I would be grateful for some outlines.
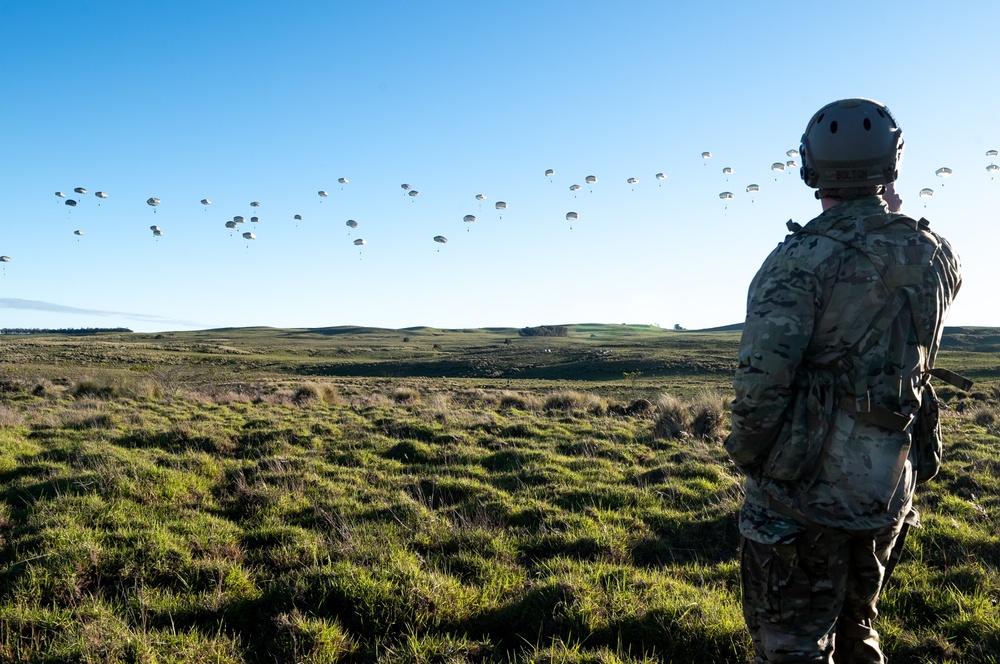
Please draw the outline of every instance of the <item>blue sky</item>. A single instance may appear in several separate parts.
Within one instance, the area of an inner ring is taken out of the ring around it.
[[[784,237],[786,219],[807,222],[820,208],[794,170],[771,171],[795,147],[812,112],[834,99],[864,95],[887,103],[904,130],[906,148],[899,187],[910,215],[927,217],[962,255],[966,279],[949,324],[1000,326],[993,288],[1000,279],[1000,262],[993,258],[1000,185],[986,170],[988,149],[1000,148],[992,30],[1000,23],[1000,9],[991,3],[889,2],[791,3],[555,2],[286,2],[0,2],[0,153],[6,165],[0,187],[0,265],[0,327],[124,327],[145,331],[241,326],[316,327],[335,325],[474,327],[606,322],[710,327],[742,321],[747,285],[764,257]],[[234,231],[224,226],[238,214],[249,220]],[[943,165],[955,171],[947,181],[933,175]],[[54,191],[80,201],[72,209]],[[936,190],[932,198],[917,197],[924,186]]]

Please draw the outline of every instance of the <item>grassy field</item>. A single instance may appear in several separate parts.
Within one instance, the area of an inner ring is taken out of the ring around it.
[[[563,337],[521,337],[516,329],[463,330],[334,328],[317,330],[233,329],[178,333],[0,337],[0,662],[750,662],[739,603],[736,515],[741,496],[740,479],[721,448],[738,332],[676,332],[641,326],[576,325]],[[940,476],[917,492],[924,518],[880,606],[879,629],[892,662],[1000,662],[1000,541],[996,532],[1000,511],[1000,363],[998,330],[950,329],[939,362],[978,381],[971,394],[944,387],[947,465]]]

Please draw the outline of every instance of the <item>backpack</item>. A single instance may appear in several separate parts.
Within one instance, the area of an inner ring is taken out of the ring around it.
[[[895,432],[910,432],[917,483],[924,483],[938,474],[942,463],[943,443],[940,420],[941,403],[930,381],[933,376],[968,392],[973,382],[951,371],[934,367],[931,352],[932,340],[924,338],[922,321],[918,320],[918,294],[914,287],[923,284],[926,266],[890,262],[880,255],[878,263],[866,249],[838,237],[800,226],[789,220],[788,229],[795,233],[810,233],[830,238],[859,252],[875,266],[881,280],[891,296],[862,335],[840,358],[824,369],[833,371],[837,385],[835,403],[853,418]],[[860,361],[886,334],[906,306],[917,333],[920,355],[920,407],[909,415],[874,404],[867,382],[867,367]],[[928,231],[929,223],[925,218],[915,221],[906,217],[895,220],[908,224],[932,241],[936,250],[941,246],[937,237]],[[776,477],[776,479],[796,479],[804,475],[805,466],[791,471],[796,477]],[[818,458],[822,453],[814,441],[809,446]]]

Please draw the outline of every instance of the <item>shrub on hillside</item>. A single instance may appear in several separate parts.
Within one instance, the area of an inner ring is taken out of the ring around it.
[[[531,336],[556,337],[566,337],[569,329],[564,326],[538,326],[536,327],[526,327],[519,330],[519,335],[524,337]]]

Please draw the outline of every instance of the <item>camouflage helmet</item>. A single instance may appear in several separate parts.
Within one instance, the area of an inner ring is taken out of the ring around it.
[[[800,176],[809,187],[820,189],[866,188],[891,183],[897,179],[904,144],[901,130],[885,105],[869,99],[853,98],[833,102],[823,107],[811,118],[801,139],[800,154],[801,161]]]

